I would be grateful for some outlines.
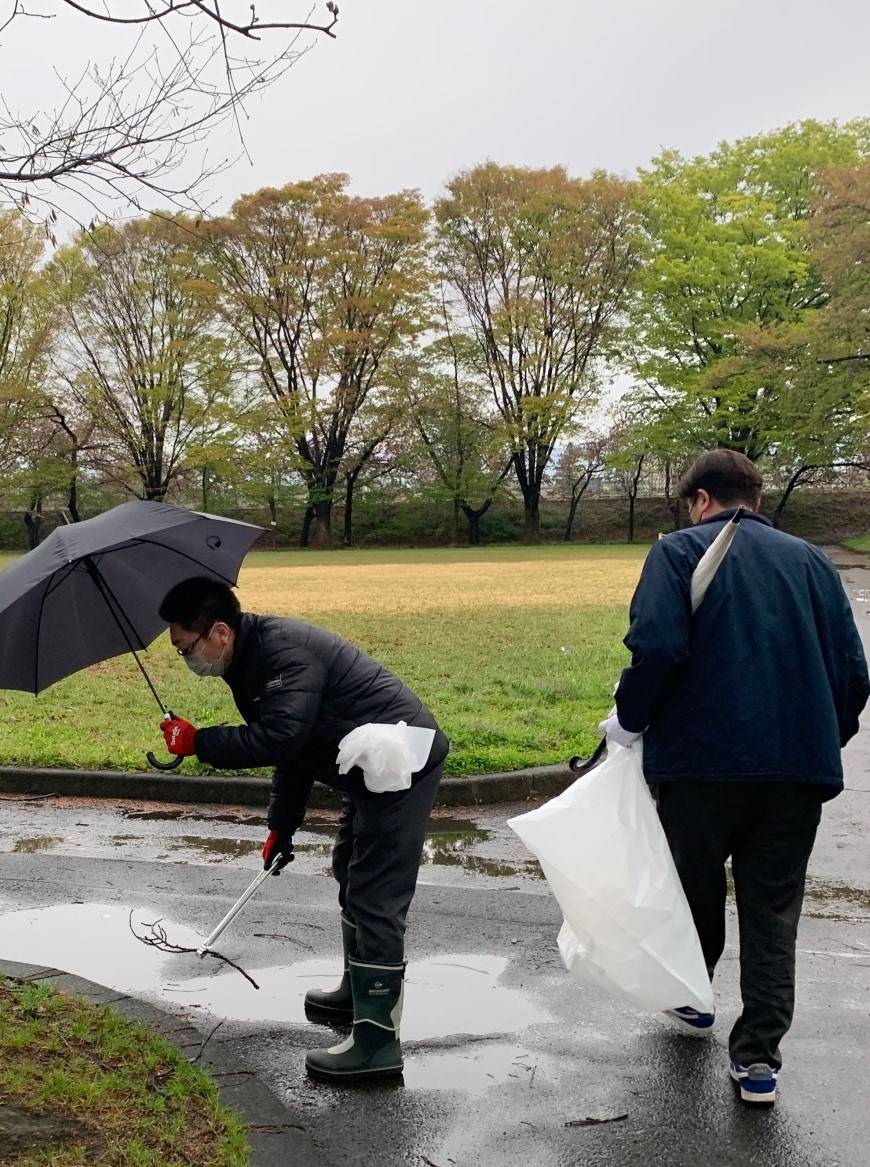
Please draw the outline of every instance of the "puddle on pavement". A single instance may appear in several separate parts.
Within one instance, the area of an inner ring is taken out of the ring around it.
[[[533,1053],[521,1047],[500,1042],[482,1042],[463,1045],[461,1050],[427,1052],[425,1047],[411,1051],[405,1061],[403,1079],[406,1087],[445,1090],[457,1090],[466,1093],[482,1093],[498,1085],[512,1083],[527,1088],[543,1082],[545,1070],[540,1053]]]
[[[64,841],[62,837],[40,836],[25,838],[19,838],[14,842],[13,851],[19,853],[33,853],[52,849],[55,845]]]
[[[218,837],[191,835],[183,835],[165,839],[165,845],[172,850],[191,850],[206,856],[214,856],[220,858],[232,857],[237,858],[261,852],[263,845],[261,841]]]
[[[472,838],[476,841],[483,841],[491,837],[492,832],[481,828],[473,821],[443,817],[430,819],[427,834],[432,835],[448,835]]]
[[[244,952],[244,940],[227,938],[220,951],[240,963],[261,987],[258,992],[234,970],[194,955],[169,955],[145,947],[129,932],[129,908],[117,905],[79,904],[21,910],[0,916],[0,957],[63,969],[116,990],[198,1009],[215,1017],[245,1022],[305,1023],[303,1001],[305,990],[337,983],[341,957],[305,959],[282,967],[254,967]],[[450,1049],[449,1038],[459,1035],[489,1036],[513,1039],[519,1031],[550,1016],[521,991],[501,983],[508,966],[507,958],[481,954],[449,954],[412,962],[409,966],[402,1031],[408,1041],[442,1040],[444,1048],[432,1051],[432,1061],[467,1052]],[[203,938],[185,925],[163,918],[162,924],[171,943],[195,947]],[[153,909],[137,907],[132,916],[140,934],[157,918]]]
[[[536,860],[510,860],[490,858],[467,853],[462,845],[454,847],[440,845],[437,837],[424,842],[422,862],[442,866],[455,866],[471,873],[496,878],[507,878],[526,877],[544,879],[543,873]]]

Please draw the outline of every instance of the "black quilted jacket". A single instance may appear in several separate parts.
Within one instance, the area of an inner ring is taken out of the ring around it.
[[[301,823],[314,780],[365,797],[367,793],[359,769],[339,776],[335,762],[339,741],[355,727],[368,722],[399,723],[436,729],[436,735],[427,765],[415,779],[429,772],[446,758],[449,743],[424,703],[392,673],[336,634],[298,620],[244,613],[234,648],[232,663],[224,678],[232,692],[237,707],[247,725],[205,727],[196,733],[196,751],[198,759],[223,770],[275,765],[268,825],[293,830]]]

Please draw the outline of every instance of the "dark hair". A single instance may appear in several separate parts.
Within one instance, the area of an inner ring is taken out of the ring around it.
[[[218,621],[225,623],[237,633],[241,623],[241,608],[236,595],[227,584],[206,576],[195,576],[182,581],[174,586],[163,599],[159,609],[160,618],[168,623],[178,623],[187,629],[204,635]]]
[[[742,453],[733,450],[720,448],[706,452],[697,459],[681,479],[679,486],[679,498],[694,500],[702,488],[719,503],[726,506],[746,505],[755,508],[760,500],[763,480],[760,473],[752,461]]]

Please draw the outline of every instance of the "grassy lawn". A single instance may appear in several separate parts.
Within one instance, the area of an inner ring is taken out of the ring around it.
[[[78,1167],[81,1163],[138,1167],[243,1167],[249,1160],[244,1126],[221,1102],[214,1083],[173,1046],[113,1012],[35,985],[0,979],[0,1112],[4,1125],[1,1167]]]
[[[587,753],[597,739],[597,723],[609,707],[611,691],[627,655],[621,643],[627,624],[627,606],[647,549],[623,546],[511,548],[337,552],[254,552],[247,557],[238,588],[243,606],[262,613],[294,615],[336,630],[395,671],[428,702],[453,743],[447,771],[456,776],[562,761],[573,753]],[[147,748],[164,757],[157,707],[130,657],[118,657],[58,683],[38,696],[0,692],[0,760],[7,764],[145,769]],[[146,664],[166,704],[198,725],[239,720],[223,681],[192,677],[163,635],[146,655]]]
[[[870,534],[847,539],[845,542],[845,546],[853,550],[861,552],[866,552],[870,553]]]

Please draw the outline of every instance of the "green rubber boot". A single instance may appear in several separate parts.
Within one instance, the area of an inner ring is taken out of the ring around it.
[[[343,974],[340,984],[333,990],[321,990],[313,989],[306,992],[304,1002],[305,1012],[309,1019],[315,1022],[350,1025],[353,1020],[353,1002],[349,972],[349,959],[356,956],[356,926],[342,914],[340,918],[343,944]]]
[[[403,1063],[399,1033],[403,1002],[404,964],[384,966],[367,963],[349,958],[349,970],[354,1004],[353,1027],[350,1036],[342,1043],[333,1047],[313,1050],[306,1055],[306,1069],[313,1077],[333,1082],[355,1082],[402,1075]]]

